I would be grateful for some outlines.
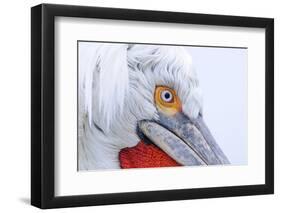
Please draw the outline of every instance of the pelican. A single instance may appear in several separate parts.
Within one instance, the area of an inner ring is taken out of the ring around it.
[[[110,43],[79,42],[79,101],[78,168],[80,170],[112,169],[175,166],[221,165],[230,163],[226,156],[216,142],[203,120],[202,99],[197,76],[192,63],[192,59],[186,48],[178,46]]]

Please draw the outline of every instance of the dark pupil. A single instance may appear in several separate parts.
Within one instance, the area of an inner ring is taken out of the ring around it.
[[[165,95],[164,95],[166,99],[169,99],[170,98],[170,94],[169,93],[165,93]]]

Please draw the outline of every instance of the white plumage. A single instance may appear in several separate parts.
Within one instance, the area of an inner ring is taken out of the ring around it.
[[[195,72],[192,66],[192,61],[190,56],[184,47],[155,45],[97,43],[91,42],[79,42],[79,150],[79,170],[89,170],[105,168],[114,169],[120,168],[118,156],[120,149],[135,146],[140,140],[136,133],[137,121],[148,119],[149,120],[158,120],[158,114],[154,102],[154,90],[157,85],[167,86],[174,89],[182,102],[182,109],[185,114],[194,119],[202,109],[202,100]]]

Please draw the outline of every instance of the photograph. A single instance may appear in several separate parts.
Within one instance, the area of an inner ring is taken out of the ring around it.
[[[44,3],[31,7],[31,133],[31,166],[31,199],[30,204],[42,209],[185,200],[274,194],[274,18],[263,17],[253,13],[245,14],[225,13],[209,11],[209,5],[203,14],[195,11],[157,10],[132,8],[53,4]],[[248,210],[254,205],[250,202]]]
[[[224,166],[247,165],[248,161],[247,138],[247,47],[206,46],[171,44],[155,44],[108,42],[78,40],[77,45],[78,106],[77,143],[77,167],[77,171],[114,170],[119,169],[194,166]]]

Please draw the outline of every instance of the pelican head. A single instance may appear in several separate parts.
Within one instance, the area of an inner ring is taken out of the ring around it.
[[[148,144],[153,144],[179,164],[184,166],[228,164],[229,162],[211,134],[203,119],[202,106],[202,100],[197,77],[192,65],[192,59],[184,47],[157,45],[95,43],[91,42],[79,42],[79,136],[78,161],[80,170],[105,169],[116,169],[120,168],[119,152],[124,149],[136,146],[141,140]]]

